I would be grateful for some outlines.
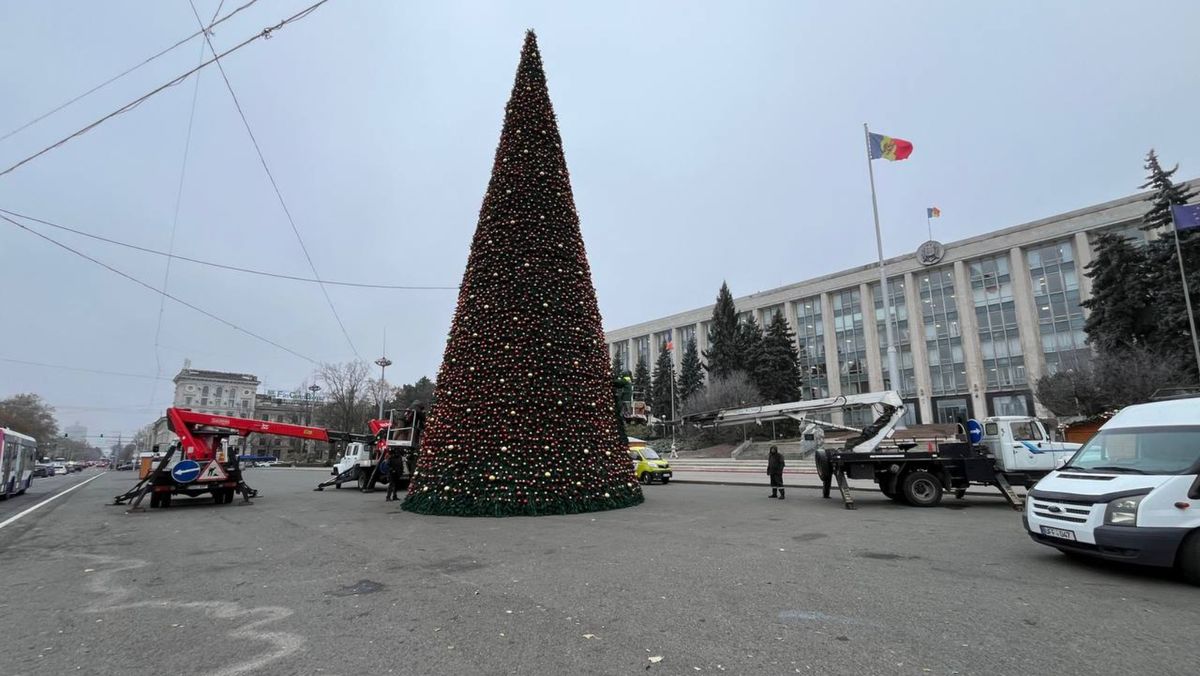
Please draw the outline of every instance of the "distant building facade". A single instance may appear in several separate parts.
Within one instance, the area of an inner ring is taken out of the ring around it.
[[[256,396],[254,418],[264,421],[302,425],[311,424],[315,402],[311,397],[305,398],[299,395],[280,392],[273,392],[267,395],[261,394]],[[268,435],[250,435],[250,454],[261,456],[274,456],[280,459],[300,459],[306,456],[308,449],[303,445],[312,441]]]
[[[1080,304],[1091,297],[1091,283],[1084,271],[1093,258],[1095,236],[1103,232],[1121,232],[1138,244],[1163,233],[1146,233],[1140,229],[1148,192],[946,244],[926,242],[915,253],[885,260],[901,383],[891,383],[887,370],[887,338],[877,262],[735,299],[740,320],[753,316],[762,327],[780,312],[795,335],[805,377],[803,398],[812,399],[895,388],[907,402],[907,423],[958,423],[991,415],[1050,415],[1034,401],[1032,387],[1041,376],[1086,365],[1092,355],[1083,328],[1087,312]],[[606,332],[609,354],[631,371],[640,358],[652,366],[668,341],[673,342],[676,373],[687,341],[694,338],[699,351],[707,350],[712,305]],[[866,410],[834,415],[834,421],[861,426],[870,421]],[[1188,184],[1200,189],[1200,179]]]
[[[191,368],[191,360],[185,360],[184,366],[174,378],[175,388],[172,406],[210,414],[246,418],[255,417],[256,392],[260,382],[256,375],[249,374],[195,369]],[[164,449],[178,437],[168,430],[165,417],[155,422],[154,443]],[[231,440],[236,446],[237,440]]]

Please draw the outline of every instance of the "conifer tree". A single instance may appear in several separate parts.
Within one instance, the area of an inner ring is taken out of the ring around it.
[[[758,363],[762,360],[763,338],[762,329],[752,315],[738,325],[737,343],[738,347],[738,362],[737,369],[745,371],[752,379]]]
[[[1090,311],[1084,327],[1089,341],[1100,353],[1111,353],[1137,346],[1144,346],[1153,327],[1147,313],[1152,298],[1147,285],[1148,267],[1147,253],[1144,247],[1136,246],[1126,237],[1118,233],[1107,232],[1096,236],[1097,251],[1085,274],[1092,280],[1092,296],[1080,304]]]
[[[1146,285],[1155,328],[1147,336],[1147,344],[1150,350],[1165,359],[1177,360],[1189,373],[1195,371],[1190,330],[1171,221],[1170,206],[1189,203],[1197,194],[1186,186],[1174,183],[1172,178],[1179,166],[1167,170],[1163,169],[1153,148],[1147,155],[1145,169],[1149,172],[1147,180],[1141,187],[1154,190],[1149,199],[1151,206],[1143,218],[1143,230],[1159,232],[1159,236],[1151,240],[1146,248],[1148,261]],[[1200,237],[1194,229],[1178,233],[1184,268],[1187,272],[1188,288],[1193,299],[1200,299]]]
[[[752,375],[762,397],[766,402],[783,403],[799,400],[801,395],[801,377],[798,353],[794,336],[781,313],[775,313],[763,337]]]
[[[613,384],[601,321],[561,143],[535,36],[531,30],[526,36],[493,167],[467,263],[417,467],[402,508],[426,514],[498,516],[574,513],[618,508],[638,504],[644,499],[629,462],[627,442],[613,413]]]
[[[732,296],[727,284],[723,281],[713,311],[709,329],[708,341],[709,349],[703,352],[706,361],[705,368],[713,377],[724,378],[734,371],[741,369],[743,365],[737,315]]]
[[[677,392],[677,410],[681,410],[682,404],[695,394],[704,388],[704,379],[703,368],[698,353],[694,338],[687,341],[681,361]]]
[[[645,360],[639,356],[632,378],[632,383],[634,399],[642,401],[646,401],[650,399],[651,395],[651,377],[650,370]]]
[[[664,345],[659,354],[653,375],[652,407],[656,418],[663,419],[672,419],[672,388],[674,384],[674,370],[671,352]]]

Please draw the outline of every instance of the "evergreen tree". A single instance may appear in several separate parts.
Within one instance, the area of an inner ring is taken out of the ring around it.
[[[763,358],[763,332],[752,314],[746,320],[738,325],[737,343],[738,347],[738,362],[737,369],[745,371],[754,380],[754,373],[758,364]]]
[[[436,387],[436,396],[423,439],[418,465],[402,508],[425,514],[488,516],[559,514],[622,508],[643,500],[613,406],[613,387],[602,324],[558,130],[534,33],[526,36],[489,183],[482,205]]]
[[[695,394],[704,388],[703,366],[699,358],[694,338],[688,340],[682,357],[677,390],[677,411],[680,410],[680,406]]]
[[[743,362],[739,337],[739,328],[735,306],[727,284],[723,281],[714,307],[710,324],[708,339],[709,350],[703,352],[706,361],[705,368],[712,376],[724,378],[734,371],[742,368]]]
[[[1161,236],[1151,240],[1147,247],[1148,271],[1145,281],[1155,328],[1146,335],[1149,349],[1163,358],[1177,361],[1189,372],[1195,372],[1190,331],[1175,245],[1169,206],[1189,203],[1197,194],[1186,186],[1175,184],[1172,179],[1179,167],[1163,170],[1155,152],[1151,149],[1144,166],[1149,173],[1147,181],[1140,187],[1152,189],[1151,207],[1143,217],[1143,229],[1150,231],[1161,231]],[[1178,232],[1189,291],[1193,298],[1200,298],[1200,239],[1195,230]]]
[[[674,370],[671,352],[664,347],[660,352],[656,364],[653,376],[653,387],[651,403],[655,417],[661,419],[672,419],[672,388],[674,384]]]
[[[625,373],[624,363],[619,353],[614,353],[612,357],[611,368],[611,374],[614,379],[619,378]]]
[[[752,375],[760,394],[765,401],[776,403],[783,403],[799,400],[801,395],[801,378],[799,357],[794,336],[781,313],[775,313],[762,340]]]
[[[1144,345],[1153,327],[1147,315],[1151,297],[1147,284],[1148,267],[1147,252],[1143,247],[1136,246],[1124,235],[1110,232],[1098,235],[1096,239],[1097,251],[1085,274],[1092,280],[1092,297],[1080,304],[1090,311],[1085,326],[1089,342],[1101,353],[1111,353],[1138,345]]]
[[[639,357],[632,378],[632,386],[635,400],[645,401],[649,399],[651,395],[651,377],[649,368],[644,359]]]

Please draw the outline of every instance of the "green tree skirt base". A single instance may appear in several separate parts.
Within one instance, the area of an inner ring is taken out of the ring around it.
[[[475,517],[536,516],[586,513],[618,509],[635,506],[645,501],[639,486],[626,494],[603,499],[582,501],[546,501],[522,504],[514,501],[503,502],[486,500],[477,501],[443,497],[435,492],[408,494],[400,507],[406,511],[429,515]]]

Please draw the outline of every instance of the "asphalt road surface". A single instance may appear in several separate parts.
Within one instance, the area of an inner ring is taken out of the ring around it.
[[[260,468],[247,473],[262,495],[253,505],[176,504],[134,515],[106,504],[135,481],[131,472],[110,472],[0,528],[0,674],[632,674],[636,673],[827,674],[1194,674],[1199,653],[1200,591],[1165,574],[1077,562],[1027,540],[1017,515],[997,498],[978,498],[925,510],[897,506],[876,494],[860,492],[858,511],[847,511],[814,491],[795,490],[783,502],[768,499],[764,488],[679,484],[647,486],[647,503],[627,510],[565,517],[470,519],[417,516],[358,490],[311,491],[321,472]],[[37,482],[36,493],[0,503],[0,523],[62,489],[95,476],[89,472]]]

